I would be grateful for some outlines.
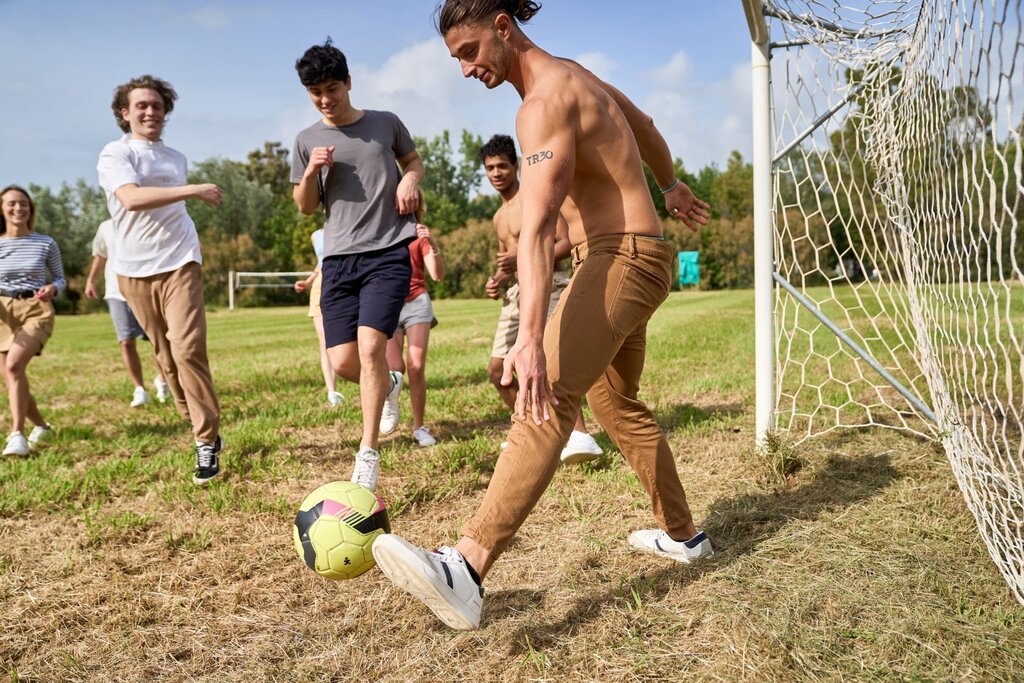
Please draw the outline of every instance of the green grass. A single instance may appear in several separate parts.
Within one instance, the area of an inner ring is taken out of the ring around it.
[[[752,292],[673,294],[652,321],[642,394],[668,435],[696,518],[714,539],[719,555],[705,566],[689,568],[629,552],[625,535],[653,523],[646,494],[602,431],[590,420],[607,455],[592,465],[562,470],[490,577],[482,631],[451,633],[374,571],[348,583],[328,582],[308,571],[295,555],[289,530],[299,501],[321,482],[348,477],[361,423],[355,387],[341,383],[347,401],[337,410],[326,408],[312,326],[300,309],[210,311],[210,356],[222,407],[226,475],[203,490],[190,484],[191,434],[171,405],[128,410],[130,392],[107,316],[60,317],[53,340],[28,369],[34,392],[56,431],[56,441],[29,457],[0,460],[0,670],[21,681],[200,680],[224,681],[375,680],[1018,680],[1024,677],[1024,617],[980,541],[942,452],[934,442],[892,431],[846,431],[796,445],[781,439],[765,458],[753,452],[753,383]],[[491,301],[439,301],[428,363],[428,423],[441,442],[433,449],[416,448],[406,429],[382,442],[383,470],[379,492],[389,507],[395,531],[430,547],[453,542],[483,494],[509,420],[485,372],[498,307]],[[147,378],[155,366],[142,345]]]

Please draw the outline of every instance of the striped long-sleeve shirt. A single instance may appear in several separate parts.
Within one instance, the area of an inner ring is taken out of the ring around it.
[[[36,291],[46,284],[48,271],[53,284],[58,288],[58,294],[64,290],[66,286],[64,270],[60,250],[56,242],[51,236],[34,232],[20,237],[0,236],[0,288],[5,290],[28,291]]]

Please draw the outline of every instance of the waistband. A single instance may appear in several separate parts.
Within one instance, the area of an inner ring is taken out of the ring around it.
[[[32,298],[36,295],[34,290],[13,290],[0,288],[0,297],[6,297],[16,299],[25,299]]]
[[[630,233],[614,233],[596,237],[573,247],[571,251],[574,261],[581,261],[585,259],[588,253],[600,251],[609,252],[618,252],[633,258],[640,254],[675,258],[676,251],[675,246],[659,236]]]

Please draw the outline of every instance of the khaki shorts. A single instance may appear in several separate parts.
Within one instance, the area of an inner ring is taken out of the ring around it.
[[[310,289],[310,293],[308,317],[313,318],[318,317],[322,317],[320,306],[321,291],[322,275],[320,271],[317,271],[315,278]]]
[[[25,334],[38,340],[41,345],[40,351],[52,334],[54,327],[55,313],[52,303],[33,298],[21,299],[0,296],[0,353],[8,353],[18,334]]]
[[[505,358],[517,339],[519,328],[520,313],[519,308],[519,284],[517,283],[508,289],[505,294],[491,353],[491,357],[498,358]],[[562,293],[569,284],[569,276],[561,271],[554,271],[552,279],[552,287],[547,316],[549,320],[552,316]]]

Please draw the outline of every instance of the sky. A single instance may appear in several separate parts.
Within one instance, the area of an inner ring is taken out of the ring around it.
[[[464,128],[485,138],[499,132],[513,134],[518,95],[509,84],[488,92],[478,81],[465,79],[433,27],[434,0],[211,1],[123,0],[0,0],[0,186],[10,183],[56,186],[81,179],[96,185],[95,163],[101,146],[121,135],[109,106],[114,86],[146,72],[170,81],[180,95],[164,134],[164,140],[194,162],[213,157],[242,160],[266,141],[280,141],[290,149],[296,133],[319,118],[294,71],[294,62],[308,47],[330,37],[347,56],[353,80],[352,101],[357,108],[394,110],[414,135],[430,138],[448,129],[456,141]],[[732,149],[750,157],[750,40],[740,0],[549,0],[524,30],[543,49],[560,56],[574,58],[617,87],[654,118],[673,152],[692,171],[712,162],[722,167]]]

